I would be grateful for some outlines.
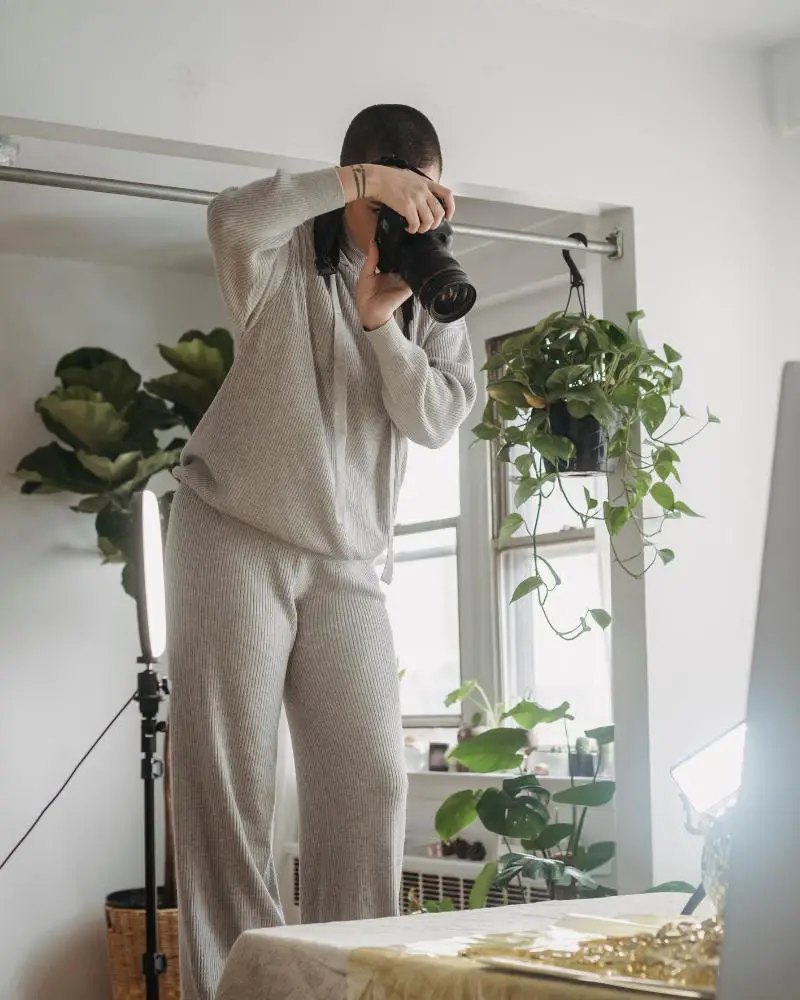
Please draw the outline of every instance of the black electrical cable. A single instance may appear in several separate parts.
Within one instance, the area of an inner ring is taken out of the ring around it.
[[[56,793],[43,809],[25,833],[0,864],[0,871],[2,870],[33,831],[50,808],[57,800],[82,765],[128,707],[136,698],[135,693],[124,704],[77,763],[70,774]]]

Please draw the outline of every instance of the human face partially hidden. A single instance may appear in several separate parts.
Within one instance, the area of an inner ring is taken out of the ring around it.
[[[375,236],[378,215],[382,207],[380,202],[370,199],[361,199],[347,204],[345,211],[345,224],[350,241],[363,253],[367,254]],[[433,164],[420,169],[428,178],[436,183],[440,182],[440,170],[438,164]]]

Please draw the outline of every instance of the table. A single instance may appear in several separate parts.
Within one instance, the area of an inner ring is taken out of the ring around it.
[[[442,914],[421,914],[385,919],[284,927],[243,933],[231,952],[217,995],[218,1000],[412,1000],[408,989],[390,983],[384,975],[388,949],[422,943],[448,942],[481,934],[543,929],[568,914],[615,916],[641,914],[670,916],[679,914],[688,897],[683,894],[659,893],[576,901],[548,902]],[[524,983],[525,996],[535,1000],[616,1000],[625,995],[611,989],[573,985],[555,981],[524,979],[474,967],[468,981],[461,982],[456,993],[466,1000],[491,1000],[519,995]],[[439,973],[432,975],[439,960],[411,958],[420,963],[419,972],[423,978],[418,1000],[453,995],[435,981]],[[512,993],[501,991],[502,980],[515,980]],[[479,981],[491,976],[491,990]]]

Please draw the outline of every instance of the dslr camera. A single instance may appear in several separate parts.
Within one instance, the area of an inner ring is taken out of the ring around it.
[[[448,221],[444,219],[437,228],[424,233],[410,234],[407,230],[407,222],[401,215],[384,205],[379,212],[375,239],[379,252],[379,271],[399,275],[412,290],[424,309],[438,322],[451,323],[465,316],[476,303],[477,293],[469,278],[451,252],[454,231]],[[401,169],[415,169],[402,160],[384,157],[377,163]]]

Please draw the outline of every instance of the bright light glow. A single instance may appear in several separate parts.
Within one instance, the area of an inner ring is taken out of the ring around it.
[[[141,560],[138,569],[141,575],[138,593],[141,640],[144,654],[156,660],[162,656],[166,646],[166,613],[161,520],[158,500],[152,491],[144,490],[141,495],[139,514],[140,546]]]
[[[746,723],[742,722],[673,768],[671,773],[682,793],[696,813],[700,815],[716,811],[734,798],[740,788],[746,735]]]

